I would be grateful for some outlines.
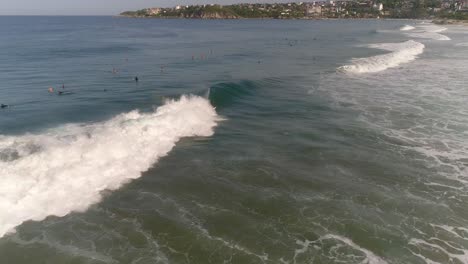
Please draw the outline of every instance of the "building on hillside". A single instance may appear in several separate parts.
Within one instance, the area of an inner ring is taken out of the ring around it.
[[[156,15],[160,13],[161,12],[161,8],[148,8],[147,10],[147,14],[152,15]]]
[[[310,5],[312,6],[308,6],[306,10],[306,15],[312,17],[317,17],[321,16],[322,12],[322,6],[320,5]]]
[[[449,9],[451,6],[451,2],[447,0],[443,0],[441,3],[441,8],[444,9]]]
[[[468,0],[464,0],[462,3],[461,9],[466,10],[468,10]]]
[[[374,10],[381,11],[383,10],[383,4],[381,3],[377,4],[376,2],[373,6]]]

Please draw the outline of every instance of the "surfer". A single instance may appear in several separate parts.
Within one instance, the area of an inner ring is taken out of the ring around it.
[[[0,107],[2,108],[6,108],[10,106],[9,105],[3,104],[2,103]]]
[[[138,76],[137,77],[136,75],[134,79],[137,84],[139,80]]]

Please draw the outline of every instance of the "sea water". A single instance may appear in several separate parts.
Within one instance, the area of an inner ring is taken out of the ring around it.
[[[468,263],[468,74],[468,30],[464,27],[434,25],[425,21],[383,20],[328,20],[310,21],[286,20],[187,20],[137,19],[109,17],[0,17],[0,103],[8,105],[0,110],[0,263],[417,263]]]

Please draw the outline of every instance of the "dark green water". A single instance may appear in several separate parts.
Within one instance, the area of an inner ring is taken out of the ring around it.
[[[468,157],[467,54],[468,32],[464,27],[450,27],[444,31],[418,21],[297,21],[247,20],[243,21],[145,20],[102,17],[0,17],[0,102],[11,105],[0,112],[0,263],[380,263],[468,263],[468,220],[467,172]],[[400,43],[414,40],[387,57],[388,51],[367,47],[376,43]],[[389,68],[376,72],[343,72],[340,67],[351,63],[365,69]],[[68,95],[48,94],[48,86],[61,91],[62,82]],[[417,27],[409,32],[399,30],[406,24]],[[372,60],[351,60],[368,57]]]

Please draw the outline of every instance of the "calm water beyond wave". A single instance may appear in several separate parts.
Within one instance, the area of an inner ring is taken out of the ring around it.
[[[423,21],[337,20],[319,21],[235,20],[222,21],[137,19],[105,17],[0,17],[0,103],[5,105],[0,110],[0,263],[90,263],[371,263],[468,263],[468,28],[455,26],[439,26]]]

